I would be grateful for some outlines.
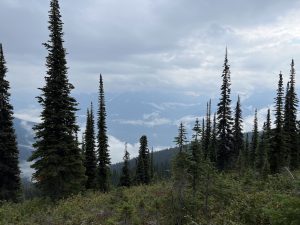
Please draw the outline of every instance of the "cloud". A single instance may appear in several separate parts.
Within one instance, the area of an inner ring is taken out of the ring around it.
[[[199,103],[191,103],[175,102],[165,102],[160,104],[156,103],[145,103],[150,105],[151,105],[151,106],[160,111],[175,109],[179,107],[188,107],[186,108],[191,107],[198,106],[201,104]]]
[[[40,115],[40,109],[34,108],[28,108],[26,109],[18,110],[14,113],[14,117],[19,118],[17,119],[23,120],[22,123],[22,125],[25,127],[23,128],[28,128],[28,126],[26,126],[26,121],[37,123],[41,122]]]
[[[159,112],[154,112],[152,113],[143,115],[143,119],[133,120],[121,120],[123,119],[114,120],[122,124],[134,125],[141,126],[152,127],[166,125],[171,124],[171,120],[160,116]]]
[[[259,109],[257,111],[258,129],[259,131],[263,129],[263,125],[266,121],[268,108],[269,109],[271,110],[271,121],[275,121],[274,120],[274,116],[272,112],[273,112],[273,107],[271,104],[270,106]],[[252,114],[247,116],[243,119],[244,132],[249,132],[253,131],[254,121],[254,116],[255,110],[252,105],[251,107],[250,105],[249,109],[252,109]],[[273,126],[273,122],[271,123]]]
[[[126,141],[122,141],[115,137],[111,135],[108,135],[108,137],[109,149],[112,160],[112,163],[122,162],[125,151],[125,145]],[[140,143],[132,143],[134,144],[127,143],[127,149],[130,154],[131,159],[132,158],[138,156],[139,144]]]
[[[122,139],[126,136],[137,136],[142,132],[155,133],[158,138],[156,145],[166,145],[165,140],[172,140],[172,129],[182,120],[191,128],[198,113],[198,102],[219,98],[219,91],[226,44],[229,50],[229,62],[231,66],[232,84],[232,99],[240,93],[244,105],[252,105],[260,109],[265,108],[273,100],[270,93],[275,93],[279,73],[281,69],[286,77],[289,73],[289,66],[292,56],[297,66],[300,61],[300,30],[298,25],[300,21],[300,1],[272,0],[261,1],[257,0],[230,0],[226,1],[210,0],[175,1],[169,0],[129,0],[123,3],[117,0],[87,1],[61,1],[62,18],[64,22],[65,44],[68,53],[69,79],[75,86],[74,94],[78,97],[80,102],[89,101],[79,96],[97,95],[99,74],[103,73],[106,94],[118,95],[120,107],[116,107],[114,101],[108,102],[107,106],[113,108],[109,115],[117,115],[108,119],[108,124],[115,123],[122,128],[113,127],[111,135],[121,138],[118,130],[124,129]],[[48,19],[49,1],[24,0],[1,0],[0,5],[0,21],[10,21],[1,25],[1,41],[4,45],[4,49],[9,71],[7,77],[10,82],[16,117],[30,121],[39,122],[38,106],[31,107],[34,97],[39,94],[38,88],[44,86],[45,60],[47,52],[41,44],[48,39],[47,23]],[[249,110],[245,114],[245,129],[251,130],[252,118],[253,111]],[[130,100],[135,103],[124,109],[125,104],[120,103],[130,91]],[[119,124],[130,125],[130,135],[126,127]],[[166,92],[170,93],[166,99],[162,99]],[[84,128],[84,122],[79,119],[80,126]],[[206,107],[202,107],[200,115]],[[140,101],[141,96],[146,96]],[[131,142],[136,139],[131,137]],[[116,13],[116,9],[122,9]],[[136,129],[133,133],[133,125]]]
[[[22,177],[27,178],[31,178],[32,174],[34,173],[34,169],[33,169],[30,167],[32,163],[31,163],[24,161],[20,164],[21,176]]]

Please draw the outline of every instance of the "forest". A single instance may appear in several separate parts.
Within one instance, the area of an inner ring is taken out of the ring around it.
[[[37,100],[42,108],[40,116],[41,122],[34,126],[35,141],[33,153],[29,160],[34,171],[31,182],[23,183],[20,176],[19,155],[13,121],[14,111],[10,99],[10,85],[6,77],[9,74],[2,44],[0,46],[0,224],[6,225],[29,224],[27,225],[42,224],[56,225],[65,224],[76,224],[173,225],[228,225],[300,225],[300,122],[297,118],[299,101],[297,96],[295,62],[291,60],[289,77],[285,84],[281,71],[278,75],[277,93],[274,93],[274,110],[269,109],[261,131],[258,127],[257,109],[255,112],[252,132],[244,132],[242,105],[239,95],[235,104],[231,99],[231,77],[228,51],[226,47],[223,69],[220,77],[222,83],[216,112],[212,112],[212,101],[208,99],[205,116],[196,120],[191,131],[181,122],[178,128],[178,134],[174,139],[177,148],[156,152],[150,149],[147,136],[142,134],[139,140],[139,153],[137,158],[131,158],[125,144],[122,163],[112,165],[108,142],[104,80],[100,73],[99,79],[98,104],[91,103],[86,113],[86,127],[81,142],[78,137],[79,127],[76,121],[78,103],[71,93],[75,87],[69,82],[62,17],[58,0],[51,0],[49,15],[49,39],[44,45],[48,53],[46,60],[47,74]],[[192,139],[188,138],[187,132],[192,133]]]

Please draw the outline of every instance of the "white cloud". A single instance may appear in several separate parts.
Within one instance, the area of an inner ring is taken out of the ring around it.
[[[40,109],[34,108],[24,108],[26,109],[18,110],[14,113],[14,117],[15,117],[21,120],[37,123],[41,122],[40,115]]]
[[[171,120],[167,118],[164,118],[160,116],[159,112],[154,112],[152,113],[143,115],[143,119],[133,120],[125,120],[119,119],[114,121],[121,123],[122,124],[134,125],[141,126],[152,127],[166,125],[171,124]]]
[[[112,160],[112,163],[115,163],[123,161],[124,151],[125,153],[125,141],[122,141],[115,137],[111,135],[108,135],[108,137],[109,149]],[[130,154],[131,159],[132,158],[137,156],[138,154],[139,147],[139,143],[132,143],[134,144],[127,143],[127,149]]]
[[[33,169],[30,167],[32,163],[24,161],[20,164],[21,176],[22,177],[27,178],[31,178],[32,174],[34,173],[34,169]]]
[[[271,124],[273,125],[274,118],[273,111],[273,107],[271,104],[270,106],[262,108],[257,110],[258,130],[262,130],[263,126],[263,124],[266,122],[267,112],[269,108],[271,111],[271,119],[272,123]],[[244,122],[243,124],[244,128],[244,132],[250,132],[253,130],[254,122],[254,117],[255,109],[251,106],[250,105],[249,109],[251,108],[253,112],[252,114],[245,117],[243,121]]]

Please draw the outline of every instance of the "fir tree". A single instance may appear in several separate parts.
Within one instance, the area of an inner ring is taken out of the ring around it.
[[[267,114],[266,121],[264,129],[265,142],[266,154],[267,154],[268,166],[270,167],[269,163],[270,161],[271,150],[272,138],[271,120],[271,116],[270,109],[268,109]]]
[[[275,122],[274,120],[275,127],[273,136],[272,141],[272,145],[270,157],[270,169],[272,173],[276,173],[280,172],[280,169],[284,166],[285,144],[284,138],[283,123],[283,97],[284,93],[283,86],[283,81],[281,72],[280,72],[277,92],[277,96],[275,99]]]
[[[172,172],[174,183],[173,182],[174,196],[174,205],[173,205],[175,213],[175,217],[173,223],[180,225],[184,224],[185,218],[185,196],[185,190],[188,184],[189,175],[189,170],[191,167],[190,163],[190,158],[186,150],[187,139],[186,135],[186,131],[184,126],[181,121],[178,131],[178,136],[174,138],[176,144],[179,149],[179,152],[174,159],[172,163]]]
[[[147,137],[144,134],[140,139],[140,146],[138,159],[136,173],[136,180],[138,184],[149,184],[150,182],[150,166],[149,153]]]
[[[80,151],[76,137],[78,130],[75,113],[77,110],[77,101],[69,94],[74,87],[69,83],[67,75],[66,51],[63,45],[63,23],[61,20],[60,9],[58,0],[51,0],[49,14],[49,22],[50,38],[48,42],[44,44],[48,51],[48,55],[46,59],[46,65],[48,69],[47,74],[45,78],[46,84],[41,90],[42,94],[38,97],[38,101],[41,105],[43,109],[41,115],[42,122],[34,127],[36,140],[34,146],[35,150],[29,160],[34,162],[32,168],[36,170],[33,176],[38,186],[44,194],[52,198],[61,198],[80,191],[83,187],[85,181],[84,168]]]
[[[256,149],[255,164],[255,168],[262,178],[266,177],[269,171],[268,155],[267,154],[269,146],[269,141],[267,137],[268,128],[267,125],[267,121],[263,126],[263,131],[258,145]]]
[[[250,159],[251,167],[254,168],[255,166],[255,159],[257,148],[258,148],[259,140],[258,124],[257,117],[257,109],[255,109],[254,122],[253,131],[252,129],[252,134],[251,147],[249,155],[250,156],[249,161]]]
[[[233,163],[234,161],[235,163],[239,156],[242,157],[244,144],[244,139],[242,131],[243,130],[242,123],[243,123],[242,118],[242,113],[240,101],[240,97],[238,95],[238,99],[235,110],[235,114],[233,130]]]
[[[211,162],[215,163],[216,161],[217,145],[217,129],[216,118],[216,114],[214,114],[213,120],[213,124],[212,128],[211,137],[209,148],[209,158]]]
[[[227,47],[226,49],[225,60],[223,65],[224,69],[222,75],[223,80],[221,88],[221,96],[220,101],[218,104],[217,117],[218,123],[217,128],[218,140],[217,163],[217,168],[220,170],[224,170],[229,168],[229,163],[232,157],[232,130],[233,120],[231,114],[231,110],[230,106],[231,102],[230,95],[231,91],[230,86],[230,67],[228,63],[227,52]]]
[[[124,162],[122,170],[122,173],[120,179],[120,186],[126,187],[130,187],[131,186],[130,169],[129,160],[130,162],[130,155],[128,151],[127,150],[127,143],[125,143],[125,154],[123,158]]]
[[[0,202],[4,200],[8,200],[17,201],[20,193],[20,172],[18,164],[18,159],[19,153],[16,140],[15,131],[13,125],[13,108],[10,102],[10,95],[9,91],[10,87],[9,83],[6,79],[6,75],[7,71],[6,64],[3,51],[2,44],[0,44]]]
[[[243,159],[244,163],[244,168],[248,168],[250,165],[250,148],[249,139],[249,135],[247,132],[245,140],[244,149],[243,156],[242,156],[244,160]]]
[[[191,167],[190,171],[192,176],[192,185],[193,193],[195,194],[199,175],[200,165],[202,157],[201,144],[200,140],[201,134],[201,127],[199,121],[197,117],[195,124],[193,128],[193,131],[194,133],[192,137],[193,139],[190,146],[191,152]]]
[[[98,164],[99,162],[98,173],[99,185],[100,191],[105,192],[109,191],[109,187],[110,167],[109,169],[110,161],[110,157],[108,147],[109,147],[108,142],[107,132],[106,119],[106,110],[104,94],[104,89],[102,76],[100,73],[99,94],[99,100],[98,121],[98,133],[97,137],[98,143]]]
[[[203,151],[204,153],[204,157],[206,160],[209,154],[209,146],[211,138],[211,99],[207,104],[206,122],[206,123],[204,135],[204,147]]]
[[[94,123],[93,106],[91,102],[91,107],[90,112],[88,109],[87,112],[87,118],[85,136],[85,144],[84,165],[86,169],[85,175],[87,176],[86,187],[88,189],[96,189],[96,179],[97,173],[96,171],[97,163],[95,151],[95,138]]]
[[[298,101],[296,92],[295,87],[295,75],[294,60],[292,60],[291,65],[290,75],[290,79],[288,83],[288,86],[286,91],[285,104],[284,120],[283,127],[284,131],[286,140],[286,150],[284,158],[285,162],[283,163],[287,166],[291,165],[290,166],[292,170],[298,168],[299,164],[299,151],[297,133],[297,113]]]
[[[152,180],[154,177],[154,155],[153,148],[152,146],[150,157],[150,179]]]
[[[178,131],[178,135],[179,136],[175,137],[175,142],[179,149],[179,152],[181,152],[185,151],[187,142],[187,139],[186,134],[187,136],[186,130],[182,122],[181,121]]]

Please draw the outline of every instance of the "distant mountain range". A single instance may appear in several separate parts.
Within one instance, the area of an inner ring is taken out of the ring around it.
[[[32,128],[35,123],[22,120],[16,118],[14,121],[14,125],[17,137],[18,147],[20,152],[19,156],[20,166],[22,173],[22,177],[30,177],[33,171],[30,167],[30,163],[27,162],[28,158],[31,156],[33,149],[32,145],[34,141],[34,134]],[[177,148],[171,148],[163,150],[154,152],[153,157],[154,161],[154,165],[158,167],[168,168],[170,164],[170,161],[177,152]],[[111,165],[111,170],[120,173],[123,163],[117,163]],[[135,167],[136,158],[130,159],[130,166],[131,168]]]
[[[32,144],[34,141],[34,134],[32,128],[34,125],[34,123],[19,119],[15,119],[14,122],[20,154],[19,156],[20,166],[22,173],[22,177],[30,178],[33,171],[30,167],[30,163],[26,162],[31,155],[33,150]],[[175,156],[178,151],[178,148],[170,148],[159,151],[153,153],[154,167],[166,170],[169,170],[171,160]],[[121,161],[120,163],[112,164],[111,167],[112,172],[116,174],[120,174],[122,167],[123,163]],[[132,158],[130,161],[130,166],[132,170],[136,165],[136,158]],[[252,133],[248,133],[250,141],[251,139]]]
[[[32,169],[30,167],[30,163],[27,162],[27,159],[31,156],[33,149],[32,144],[34,141],[34,134],[32,128],[34,124],[35,123],[22,120],[15,118],[14,121],[14,125],[16,133],[18,145],[19,153],[20,151],[19,157],[20,167],[22,172],[21,176],[24,177],[30,177],[32,173]]]

